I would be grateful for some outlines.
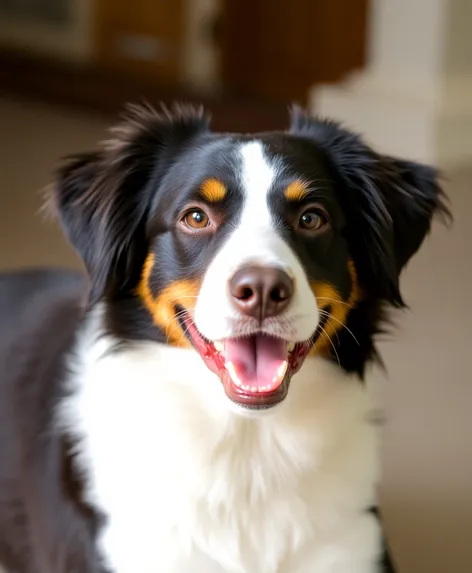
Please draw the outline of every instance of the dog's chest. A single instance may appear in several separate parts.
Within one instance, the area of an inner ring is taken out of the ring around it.
[[[340,451],[331,456],[327,451],[323,462],[318,458],[326,447],[323,437],[302,408],[297,419],[285,416],[257,420],[245,419],[220,409],[214,379],[188,354],[170,356],[179,359],[180,368],[176,370],[162,357],[157,362],[145,352],[112,357],[83,364],[76,390],[63,406],[61,416],[82,437],[78,445],[80,463],[88,478],[88,498],[108,517],[97,546],[115,573],[240,573],[305,573],[305,565],[310,565],[309,573],[326,573],[334,540],[346,536],[347,521],[358,528],[359,509],[371,501],[373,479],[367,434],[359,428],[339,445]],[[349,459],[351,447],[356,447],[371,471],[359,471]],[[365,551],[375,551],[375,536],[370,523],[365,525],[367,538]],[[182,383],[181,374],[190,371],[189,383]]]

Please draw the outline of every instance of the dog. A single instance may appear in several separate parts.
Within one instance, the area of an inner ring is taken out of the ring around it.
[[[447,201],[435,168],[377,153],[358,136],[335,122],[313,118],[298,107],[292,109],[289,130],[251,135],[212,132],[208,115],[199,108],[180,106],[158,110],[143,104],[129,107],[124,119],[97,151],[65,159],[49,195],[65,234],[82,259],[86,274],[46,268],[4,273],[0,280],[0,563],[7,573],[384,573],[393,571],[377,507],[377,430],[364,380],[367,366],[378,358],[373,339],[388,325],[389,309],[405,307],[398,282],[402,270],[424,241],[435,216],[448,217]]]

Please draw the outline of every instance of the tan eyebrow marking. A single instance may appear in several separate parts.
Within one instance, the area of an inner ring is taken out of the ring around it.
[[[224,184],[220,181],[214,178],[209,178],[202,183],[201,188],[202,195],[204,199],[212,203],[222,201],[226,195],[227,190]]]
[[[287,200],[291,202],[296,202],[300,201],[304,199],[308,193],[307,185],[300,180],[296,180],[291,183],[286,187],[284,191],[284,195]]]

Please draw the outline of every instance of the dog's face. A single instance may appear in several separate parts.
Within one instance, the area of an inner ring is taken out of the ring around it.
[[[299,367],[312,345],[322,321],[326,337],[329,319],[335,324],[344,319],[349,305],[357,296],[355,272],[342,231],[346,223],[326,163],[313,145],[285,134],[274,134],[254,138],[229,136],[201,138],[199,145],[192,146],[168,169],[149,215],[150,247],[138,292],[158,325],[174,344],[193,343],[209,367],[221,377],[228,395],[235,401],[253,406],[275,404],[285,396],[290,378]]]
[[[383,304],[403,305],[398,286],[399,272],[424,239],[435,211],[445,212],[434,169],[377,155],[353,135],[334,124],[317,121],[296,110],[290,131],[247,136],[211,133],[203,115],[190,111],[161,116],[148,109],[134,109],[130,117],[116,130],[116,137],[97,153],[75,159],[62,170],[54,195],[66,232],[84,260],[90,274],[92,303],[105,298],[111,314],[119,318],[109,324],[125,338],[151,338],[194,349],[221,381],[229,400],[247,408],[267,408],[281,402],[287,394],[291,378],[310,353],[337,360],[342,368],[363,373],[364,364],[373,354],[372,336],[378,328]]]

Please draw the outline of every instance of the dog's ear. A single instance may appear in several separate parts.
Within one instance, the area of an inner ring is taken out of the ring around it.
[[[320,120],[309,116],[299,108],[293,108],[290,133],[314,141],[324,153],[339,190],[339,196],[347,218],[346,235],[360,278],[364,278],[364,289],[396,306],[402,306],[403,302],[399,288],[399,273],[421,245],[430,228],[433,216],[440,215],[446,222],[451,218],[446,203],[445,196],[440,186],[438,173],[434,168],[376,153],[357,135],[343,128],[335,122]]]
[[[164,109],[159,113],[148,106],[130,106],[122,122],[112,130],[112,137],[96,152],[70,158],[58,172],[51,199],[66,235],[85,263],[91,282],[90,302],[94,303],[101,298],[130,287],[139,279],[138,273],[147,253],[146,220],[152,199],[164,174],[176,156],[199,134],[208,130],[209,121],[202,110],[188,107],[176,107],[170,111]]]

